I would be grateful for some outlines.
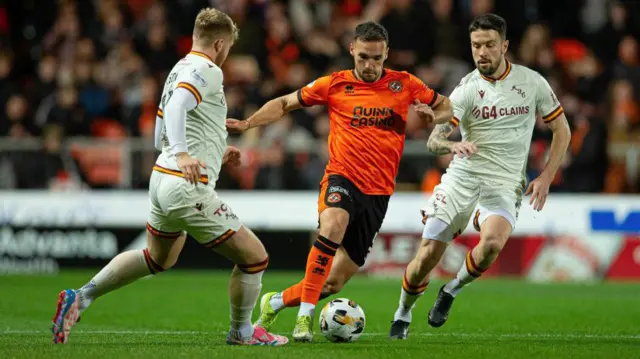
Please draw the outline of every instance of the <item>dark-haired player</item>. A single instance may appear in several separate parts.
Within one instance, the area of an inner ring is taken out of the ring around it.
[[[494,261],[507,241],[515,225],[525,186],[525,173],[531,138],[536,119],[536,113],[540,114],[553,132],[549,159],[541,175],[530,183],[525,195],[532,193],[531,202],[537,211],[542,210],[552,181],[568,147],[570,132],[562,107],[545,79],[538,73],[523,66],[512,64],[504,58],[509,44],[506,38],[506,21],[497,15],[489,14],[476,18],[469,27],[472,52],[477,69],[464,77],[450,96],[454,114],[451,122],[436,126],[428,142],[428,149],[438,155],[453,153],[455,157],[427,205],[422,211],[424,227],[422,244],[415,257],[408,266],[403,279],[400,301],[389,335],[394,339],[406,339],[411,318],[411,311],[416,301],[424,292],[428,283],[428,274],[440,260],[449,242],[467,226],[472,215],[474,227],[480,232],[480,242],[468,254],[456,277],[442,287],[428,317],[429,324],[434,327],[441,327],[447,319],[454,299],[464,286],[480,276]],[[462,142],[448,142],[448,137],[460,125]]]
[[[388,34],[382,26],[372,21],[357,26],[350,51],[355,63],[355,69],[337,72],[317,79],[298,91],[270,101],[246,121],[228,120],[227,125],[229,129],[242,131],[276,121],[288,112],[305,106],[328,105],[330,121],[329,150],[330,156],[321,185],[318,203],[319,221],[319,234],[308,256],[305,276],[303,280],[279,293],[267,293],[262,297],[259,324],[267,329],[272,326],[279,311],[286,307],[300,306],[293,337],[296,341],[311,341],[314,310],[319,299],[338,292],[363,264],[385,216],[389,199],[395,188],[395,179],[404,146],[406,117],[411,105],[425,122],[447,123],[452,115],[448,99],[437,94],[411,74],[384,69],[383,64],[388,54]]]

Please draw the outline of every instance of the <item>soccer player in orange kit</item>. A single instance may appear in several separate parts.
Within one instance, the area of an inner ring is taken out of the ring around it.
[[[388,34],[384,27],[372,21],[357,25],[350,51],[355,63],[355,69],[341,71],[319,78],[296,92],[271,100],[246,121],[227,119],[227,128],[232,131],[243,131],[274,122],[290,111],[306,106],[327,105],[330,119],[329,149],[330,155],[322,181],[318,203],[319,223],[319,234],[310,251],[303,280],[279,293],[266,293],[261,300],[261,316],[257,322],[267,330],[272,326],[280,310],[286,307],[300,306],[293,337],[295,341],[310,342],[313,337],[312,325],[315,308],[319,299],[337,293],[364,263],[386,213],[389,200],[395,189],[395,180],[404,146],[407,115],[411,105],[425,123],[446,123],[452,119],[451,105],[447,98],[436,93],[411,74],[387,69],[382,66],[388,55]]]

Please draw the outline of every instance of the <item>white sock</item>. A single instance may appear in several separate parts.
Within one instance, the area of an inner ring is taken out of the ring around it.
[[[97,298],[107,293],[117,289],[138,279],[151,274],[151,270],[145,258],[145,250],[133,250],[121,253],[115,257],[99,272],[86,284],[77,291],[80,301],[80,311],[81,313]],[[151,266],[158,266],[154,262]]]
[[[263,271],[256,273],[250,274],[243,272],[236,266],[232,272],[229,286],[230,304],[230,335],[239,338],[247,338],[252,336],[254,330],[251,321],[252,313],[258,299],[262,286],[261,282]]]
[[[399,320],[410,323],[412,320],[412,310],[415,305],[416,301],[425,293],[423,291],[417,294],[411,294],[407,292],[404,288],[401,288],[401,294],[399,302],[399,306],[394,315],[394,321]]]
[[[466,284],[461,281],[456,277],[449,281],[445,286],[443,290],[448,293],[450,294],[454,297],[460,292],[465,285]]]
[[[443,290],[448,293],[455,297],[463,288],[463,287],[479,277],[484,271],[476,266],[474,261],[471,255],[472,251],[468,251],[465,261],[462,265],[455,278],[448,282],[445,286]]]
[[[315,310],[316,305],[311,303],[302,302],[300,305],[299,311],[298,313],[298,317],[303,316],[311,316],[313,319]]]
[[[271,297],[270,300],[270,304],[274,311],[278,312],[285,307],[284,301],[283,299],[282,292],[279,292]]]

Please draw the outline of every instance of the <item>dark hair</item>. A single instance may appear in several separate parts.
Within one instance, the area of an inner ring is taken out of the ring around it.
[[[506,40],[507,25],[506,21],[501,17],[495,14],[490,13],[488,14],[482,15],[475,18],[471,23],[469,27],[469,33],[479,30],[494,30],[498,32],[502,39],[502,40]]]
[[[360,40],[366,42],[370,42],[385,41],[388,45],[388,34],[386,29],[382,25],[378,23],[373,21],[362,23],[356,26],[355,31],[355,35],[354,40]]]

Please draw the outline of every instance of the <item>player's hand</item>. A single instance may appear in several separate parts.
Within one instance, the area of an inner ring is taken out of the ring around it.
[[[229,118],[226,121],[226,126],[228,131],[234,133],[241,133],[249,129],[250,128],[250,124],[248,121],[244,120],[240,120]]]
[[[228,146],[224,154],[222,162],[224,164],[228,164],[237,167],[241,165],[241,151],[238,149],[232,146]]]
[[[183,152],[176,155],[177,159],[177,163],[178,167],[184,175],[184,178],[189,182],[195,185],[197,185],[200,174],[200,168],[206,169],[206,165],[199,160],[191,157],[186,153]]]
[[[466,157],[468,158],[472,155],[478,152],[476,145],[472,143],[464,141],[460,142],[455,142],[452,146],[452,152],[454,155],[458,155],[462,157]]]
[[[431,123],[435,121],[435,115],[432,108],[428,105],[426,104],[422,104],[418,99],[414,99],[414,111],[418,114],[420,118],[428,123]]]
[[[531,195],[531,198],[529,204],[533,204],[533,208],[537,211],[541,211],[546,201],[547,197],[549,193],[549,189],[551,182],[546,176],[540,176],[532,181],[529,185],[524,196]]]

